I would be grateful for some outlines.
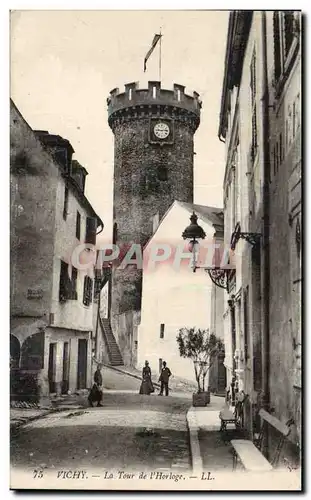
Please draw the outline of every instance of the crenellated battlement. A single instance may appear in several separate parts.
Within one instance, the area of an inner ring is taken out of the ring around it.
[[[152,108],[161,108],[167,111],[171,108],[175,110],[183,110],[194,115],[199,121],[200,117],[200,111],[202,104],[199,94],[193,91],[193,96],[185,94],[185,87],[175,83],[172,90],[161,89],[161,82],[157,81],[148,81],[148,89],[139,89],[139,84],[136,82],[125,84],[125,92],[120,93],[118,88],[113,89],[107,99],[109,124],[113,121],[112,115],[116,113],[120,116],[120,112],[135,108],[135,112],[149,113]]]

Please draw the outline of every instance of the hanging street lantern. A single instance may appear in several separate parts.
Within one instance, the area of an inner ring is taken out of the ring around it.
[[[190,218],[191,224],[186,227],[182,234],[183,239],[189,240],[188,250],[193,253],[193,259],[192,268],[194,273],[198,268],[201,268],[208,272],[211,279],[216,286],[223,288],[229,291],[229,278],[232,271],[231,269],[222,268],[215,266],[211,267],[201,266],[197,266],[197,257],[199,244],[199,240],[205,239],[206,235],[202,227],[197,224],[198,218],[194,211]]]

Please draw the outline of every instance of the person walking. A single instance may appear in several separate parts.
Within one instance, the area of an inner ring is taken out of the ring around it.
[[[94,383],[88,397],[88,401],[90,406],[93,407],[93,403],[97,403],[97,407],[101,407],[102,405],[101,403],[103,394],[102,389],[103,380],[101,372],[102,365],[98,364],[96,370],[94,374]]]
[[[162,396],[163,394],[164,388],[165,390],[165,395],[168,396],[169,392],[169,386],[168,388],[169,379],[171,375],[171,373],[170,369],[166,366],[166,362],[164,360],[163,363],[159,379],[159,382],[161,382],[161,387],[160,391],[159,396]]]
[[[152,383],[151,374],[151,370],[149,364],[149,363],[146,359],[142,372],[142,382],[140,388],[139,394],[141,394],[150,395],[153,391],[154,393],[154,387]]]

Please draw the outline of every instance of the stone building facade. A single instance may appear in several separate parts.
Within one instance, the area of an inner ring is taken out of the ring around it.
[[[33,131],[11,100],[10,140],[11,184],[11,327],[10,346],[12,383],[11,392],[13,398],[27,397],[35,399],[38,395],[38,383],[45,394],[66,392],[89,387],[91,380],[91,363],[93,316],[93,288],[94,268],[92,259],[83,252],[76,255],[76,266],[72,256],[82,243],[95,244],[97,232],[103,227],[103,223],[94,211],[84,194],[86,171],[78,162],[71,159],[74,151],[69,141],[44,131]]]
[[[154,220],[163,216],[175,199],[187,202],[193,202],[193,138],[200,121],[200,113],[201,103],[198,95],[195,91],[192,97],[187,95],[183,86],[174,84],[174,90],[162,90],[160,82],[153,81],[148,83],[148,89],[139,89],[137,83],[125,84],[125,92],[120,93],[118,89],[111,91],[108,101],[108,122],[114,134],[115,142],[114,175],[114,235],[113,242],[120,248],[122,257],[131,244],[137,244],[136,256],[141,257],[143,247],[153,233]],[[142,270],[134,266],[120,269],[116,261],[112,276],[111,324],[123,356],[125,364],[131,364],[133,356],[133,339],[132,330],[136,328],[138,315],[141,305],[142,283]]]
[[[229,292],[225,297],[227,305],[224,316],[225,358],[228,380],[233,380],[236,389],[242,390],[249,396],[245,411],[245,425],[252,434],[257,424],[255,417],[258,407],[264,406],[283,422],[293,418],[295,423],[289,440],[300,448],[301,418],[301,281],[301,134],[300,103],[301,90],[300,13],[293,11],[264,11],[258,12],[234,11],[230,13],[220,117],[219,138],[226,143],[226,168],[224,182],[224,244],[233,247],[236,271],[229,283]]]
[[[192,360],[181,358],[176,338],[180,328],[194,328],[208,329],[222,339],[222,326],[223,307],[217,293],[217,301],[211,299],[216,297],[214,286],[204,269],[197,269],[195,273],[191,267],[193,263],[193,255],[188,249],[188,244],[182,240],[181,235],[194,210],[199,220],[199,223],[206,233],[206,240],[201,243],[197,266],[203,266],[206,260],[212,261],[213,244],[216,228],[222,227],[222,210],[217,208],[175,201],[162,219],[155,232],[146,245],[144,253],[146,266],[143,278],[143,289],[141,315],[141,322],[138,329],[138,347],[137,366],[140,370],[144,366],[145,360],[149,361],[152,371],[158,374],[161,370],[164,359],[175,376],[195,382],[195,374]],[[206,382],[215,393],[218,388],[218,373],[221,369],[221,364],[215,366],[208,374]],[[162,254],[162,248],[166,259],[154,262],[153,256]],[[226,382],[222,379],[223,391]]]

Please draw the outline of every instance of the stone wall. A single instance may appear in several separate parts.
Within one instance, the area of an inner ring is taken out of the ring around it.
[[[272,137],[271,146],[271,185],[270,218],[271,243],[270,252],[270,297],[271,301],[270,314],[270,390],[271,406],[275,407],[276,415],[280,418],[294,418],[296,425],[296,430],[291,434],[291,439],[299,441],[301,422],[301,368],[300,361],[301,333],[301,199],[301,154],[300,101],[301,84],[300,63],[294,70],[285,93],[281,98],[273,116],[271,133]],[[277,236],[277,245],[273,242]]]
[[[83,292],[85,272],[79,271],[77,281],[77,300],[67,300],[64,304],[59,301],[60,260],[70,264],[73,251],[81,243],[85,241],[87,216],[98,218],[83,193],[71,178],[65,176],[65,166],[53,157],[53,150],[42,144],[11,100],[10,117],[10,140],[11,248],[11,321],[10,330],[12,342],[11,347],[20,346],[20,356],[15,355],[13,379],[19,376],[16,370],[30,370],[37,373],[28,377],[23,374],[20,384],[27,391],[33,392],[35,381],[41,385],[48,378],[49,362],[49,343],[56,343],[56,368],[55,379],[56,391],[60,393],[63,374],[63,351],[65,342],[69,342],[70,364],[70,373],[69,388],[73,391],[77,386],[77,356],[79,338],[87,340],[87,385],[90,385],[91,363],[91,342],[89,337],[93,326],[92,302],[88,307],[83,302]],[[78,210],[81,217],[80,239],[76,238],[76,220]],[[68,203],[66,211],[64,200],[68,187]],[[70,144],[58,136],[52,136],[64,142]],[[44,132],[43,134],[46,139],[50,135]],[[13,381],[14,391],[18,385]],[[93,278],[93,270],[91,266],[90,273]],[[28,350],[26,358],[24,350]]]
[[[128,311],[124,313],[119,315],[112,318],[112,322],[113,332],[117,332],[116,338],[123,358],[124,366],[136,366],[137,362],[137,332],[138,326],[140,322],[140,311]]]
[[[47,315],[51,299],[53,268],[53,257],[55,230],[55,208],[56,192],[59,176],[59,172],[50,155],[45,152],[31,129],[19,113],[16,107],[11,102],[10,125],[10,143],[11,205],[10,221],[11,235],[11,315],[16,316],[40,317],[44,316],[48,320]]]

